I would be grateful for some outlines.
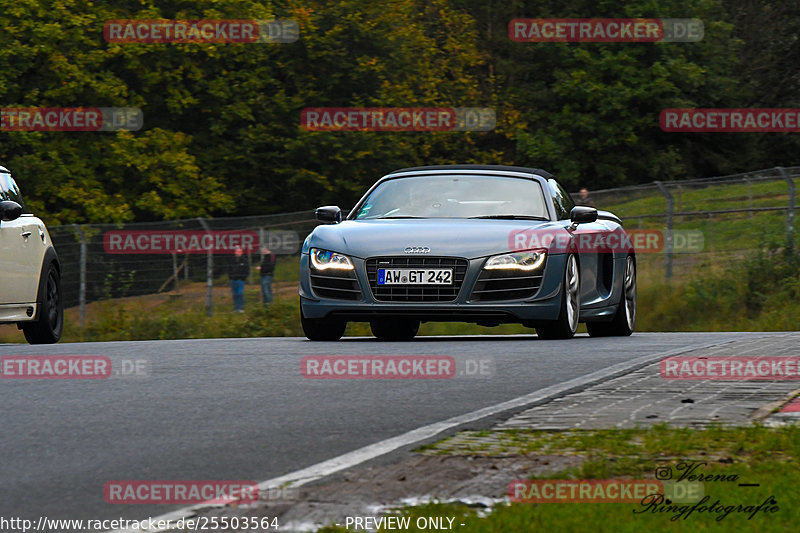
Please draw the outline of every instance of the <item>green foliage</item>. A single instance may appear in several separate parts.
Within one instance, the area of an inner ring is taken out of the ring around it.
[[[293,0],[281,4],[251,0],[203,0],[177,3],[68,0],[0,0],[0,107],[140,107],[144,114],[144,129],[131,133],[0,132],[0,162],[16,173],[32,208],[53,223],[112,222],[290,211],[325,203],[350,204],[383,172],[409,165],[464,162],[525,164],[550,168],[572,187],[584,184],[594,188],[787,164],[798,147],[797,137],[773,134],[666,134],[658,128],[658,112],[665,107],[749,106],[786,107],[797,97],[785,57],[793,58],[799,8],[760,1],[741,5],[731,0],[612,1],[554,0],[487,4],[473,0]],[[301,109],[320,106],[492,106],[499,120],[494,132],[389,133],[385,132],[307,132],[298,127]],[[515,43],[507,37],[508,22],[515,17],[697,17],[704,21],[705,37],[700,43]],[[300,24],[300,40],[287,44],[178,44],[106,43],[102,27],[109,19],[292,18]],[[779,18],[785,23],[775,32],[756,31],[758,23]]]
[[[508,98],[522,111],[521,122],[524,126],[517,135],[517,162],[535,164],[551,169],[571,187],[605,188],[660,179],[675,179],[706,171],[679,134],[661,132],[657,124],[661,109],[675,107],[736,107],[741,100],[731,75],[737,52],[743,43],[734,37],[732,25],[724,22],[725,15],[717,3],[675,0],[667,2],[626,2],[623,9],[619,2],[572,2],[572,16],[641,17],[696,17],[705,22],[705,38],[699,43],[521,43],[509,48],[510,69],[522,79],[508,90]],[[552,6],[536,16],[566,16]]]

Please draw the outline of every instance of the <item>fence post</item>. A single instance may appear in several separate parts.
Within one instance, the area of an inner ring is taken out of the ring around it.
[[[754,218],[754,212],[752,211],[753,207],[753,201],[752,184],[750,179],[745,175],[742,180],[746,182],[748,189],[748,207],[751,211],[749,213],[750,218]]]
[[[704,250],[711,252],[711,246],[713,234],[714,222],[714,218],[712,213],[708,213],[708,226],[707,224],[708,229],[705,235]]]
[[[672,194],[668,190],[666,186],[660,181],[653,182],[658,186],[660,190],[665,197],[667,202],[666,211],[664,254],[665,254],[665,277],[668,282],[672,279],[672,263],[673,241],[673,223],[674,201]]]
[[[210,247],[207,252],[206,284],[206,315],[210,318],[213,314],[213,255],[212,250]],[[210,232],[210,229],[207,224],[206,220],[202,218],[198,218],[198,220],[206,232]]]
[[[179,279],[178,274],[177,257],[177,253],[173,251],[172,255],[173,269],[174,282],[175,292],[179,294]]]
[[[73,225],[80,239],[79,258],[79,320],[81,329],[85,328],[86,314],[86,280],[87,258],[87,244],[85,234],[79,226],[73,223]]]
[[[259,253],[258,255],[260,263],[263,262],[264,256],[262,250],[267,246],[266,241],[266,233],[264,227],[260,225],[259,230],[259,247],[258,249]],[[260,277],[259,275],[259,279],[261,279]]]
[[[789,187],[789,198],[787,218],[787,235],[786,237],[787,241],[786,245],[787,249],[790,253],[794,251],[794,218],[795,196],[796,190],[794,180],[783,167],[777,167],[782,176],[786,181]]]
[[[253,258],[252,249],[251,247],[248,247],[247,253],[248,261],[248,282],[250,285],[254,284],[254,271],[252,259]]]

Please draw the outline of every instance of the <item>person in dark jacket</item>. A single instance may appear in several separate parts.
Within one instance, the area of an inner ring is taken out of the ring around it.
[[[250,268],[249,259],[241,248],[237,246],[228,266],[228,271],[234,306],[234,311],[243,313],[245,304],[244,294],[245,282],[250,273]]]
[[[275,267],[276,259],[275,255],[266,247],[261,247],[262,260],[260,266],[257,267],[260,272],[262,299],[262,302],[265,308],[273,301],[272,289],[272,285]]]
[[[589,194],[589,190],[586,188],[582,188],[579,192],[581,197],[575,202],[577,206],[578,205],[593,207],[595,207],[594,201]]]

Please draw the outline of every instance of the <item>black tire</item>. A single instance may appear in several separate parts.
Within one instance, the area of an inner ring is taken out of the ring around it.
[[[566,260],[560,311],[558,320],[539,323],[536,327],[538,337],[542,339],[568,339],[573,337],[577,329],[580,309],[580,271],[576,256],[570,253]]]
[[[587,330],[590,336],[595,337],[620,336],[630,336],[633,332],[635,327],[636,311],[636,265],[634,257],[630,255],[626,258],[625,272],[623,274],[623,290],[617,310],[611,322],[586,322]]]
[[[301,310],[301,323],[304,333],[309,340],[314,341],[337,341],[343,336],[348,322],[342,320],[330,318],[314,319],[309,319],[304,317]]]
[[[43,270],[43,275],[40,280],[37,298],[37,318],[34,322],[24,323],[22,327],[25,338],[31,344],[50,344],[59,342],[63,332],[64,317],[63,302],[61,288],[60,275],[54,263],[50,262]]]
[[[391,341],[409,341],[413,339],[418,332],[420,325],[420,321],[411,319],[383,319],[381,320],[374,320],[370,322],[370,327],[374,336],[380,340]]]

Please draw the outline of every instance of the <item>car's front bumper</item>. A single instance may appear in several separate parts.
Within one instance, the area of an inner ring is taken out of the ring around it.
[[[353,321],[368,321],[375,318],[412,317],[425,321],[462,321],[494,324],[511,322],[532,323],[547,320],[554,320],[558,317],[561,301],[562,280],[566,255],[560,254],[549,255],[543,269],[541,283],[536,291],[529,297],[518,299],[480,301],[473,292],[478,282],[486,258],[468,259],[464,278],[457,296],[451,301],[397,301],[389,302],[376,300],[367,271],[367,259],[352,258],[355,277],[359,290],[358,299],[348,300],[324,297],[311,288],[309,255],[305,254],[301,256],[300,292],[302,312],[306,318],[322,318],[334,316]]]

